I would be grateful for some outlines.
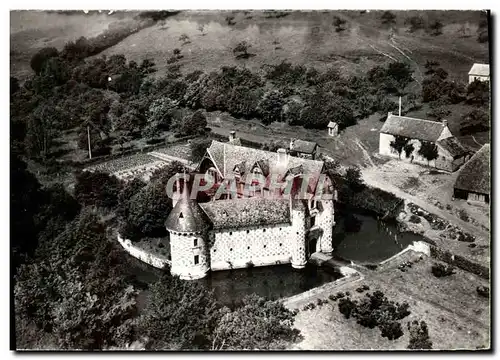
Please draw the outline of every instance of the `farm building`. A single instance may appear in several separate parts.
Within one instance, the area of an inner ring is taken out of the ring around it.
[[[379,148],[379,153],[382,155],[397,157],[404,160],[434,167],[438,169],[449,171],[455,171],[470,158],[470,153],[452,134],[447,125],[447,121],[438,122],[394,115],[390,111],[387,118],[380,131]],[[437,157],[429,162],[419,151],[424,143],[435,144],[437,151]],[[406,140],[407,144],[400,154],[392,144],[397,138]]]
[[[466,199],[469,201],[475,201],[489,203],[490,193],[490,144],[485,144],[477,153],[472,156],[470,160],[466,163],[460,171],[454,186],[454,198]]]
[[[490,75],[489,64],[481,64],[475,63],[469,72],[469,83],[471,83],[475,81],[475,80],[484,81],[490,81]]]
[[[329,136],[337,136],[338,134],[339,128],[337,123],[332,121],[330,121],[327,127],[328,128],[328,132]]]
[[[316,156],[318,146],[316,142],[311,142],[298,139],[291,139],[289,149],[290,155],[295,156],[302,158],[310,159],[314,160]]]

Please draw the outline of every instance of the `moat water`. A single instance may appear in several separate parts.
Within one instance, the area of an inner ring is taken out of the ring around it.
[[[261,267],[223,271],[210,272],[207,277],[198,281],[214,291],[216,298],[225,305],[231,307],[238,306],[245,295],[254,293],[269,299],[279,299],[295,295],[343,277],[338,271],[325,267],[319,268],[309,263],[304,270],[294,270],[290,264],[276,266]],[[334,256],[360,264],[376,264],[396,254],[415,241],[422,240],[420,236],[410,233],[399,233],[396,223],[380,222],[376,217],[358,213],[343,217],[338,215],[333,241],[334,245]],[[154,283],[159,277],[160,271],[133,258],[132,264],[138,264],[133,271],[141,283]],[[140,303],[144,302],[147,292],[143,292]]]

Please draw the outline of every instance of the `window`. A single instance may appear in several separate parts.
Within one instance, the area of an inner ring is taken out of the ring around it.
[[[249,251],[250,247],[250,246],[248,246],[247,248]]]
[[[195,265],[199,264],[199,255],[195,255],[194,258],[194,263]]]
[[[230,251],[233,251],[233,248],[230,248]]]
[[[198,240],[196,237],[194,240],[194,245],[195,247],[198,246]]]
[[[263,229],[263,232],[266,232],[266,229]]]
[[[232,235],[232,232],[229,232],[229,235]]]
[[[280,243],[279,245],[281,248],[282,244],[282,243]]]
[[[262,246],[265,248],[266,248],[266,245]]]
[[[247,235],[249,232],[249,230],[246,230]]]

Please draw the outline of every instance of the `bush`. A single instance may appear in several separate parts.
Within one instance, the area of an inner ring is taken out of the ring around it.
[[[412,33],[418,30],[424,29],[425,27],[425,22],[423,17],[419,15],[417,16],[412,16],[408,18],[405,19],[405,25],[409,27],[408,31]]]
[[[489,116],[487,112],[481,109],[476,109],[462,116],[462,120],[460,124],[460,135],[466,135],[476,133],[476,132],[487,131],[490,129],[490,123]]]
[[[434,276],[439,278],[449,276],[454,274],[455,272],[454,268],[452,266],[440,264],[437,263],[433,265],[431,269]]]
[[[90,205],[107,208],[112,208],[118,204],[118,195],[121,189],[121,183],[119,179],[114,176],[104,172],[100,172],[82,171],[76,175],[75,192],[76,199],[84,206]]]
[[[476,289],[477,292],[479,296],[487,298],[489,298],[490,294],[490,289],[488,287],[482,286],[478,286]]]
[[[41,71],[47,60],[52,57],[56,57],[60,54],[59,53],[57,49],[53,47],[45,47],[40,50],[31,58],[30,65],[33,70],[36,74],[40,74]]]
[[[365,327],[372,328],[379,327],[382,336],[392,340],[396,339],[403,335],[403,332],[399,321],[406,317],[410,314],[408,303],[397,303],[388,300],[386,296],[381,291],[375,291],[373,294],[367,293],[364,298],[359,301],[353,301],[348,297],[339,301],[338,305],[339,311],[343,314],[346,319],[353,317],[357,323]]]
[[[408,221],[412,223],[418,224],[422,222],[421,221],[420,217],[412,214],[409,219]]]
[[[427,325],[424,321],[419,322],[415,320],[410,323],[410,321],[407,326],[410,334],[410,338],[409,343],[407,348],[415,350],[420,349],[418,350],[427,349],[432,349],[432,343],[429,336]]]

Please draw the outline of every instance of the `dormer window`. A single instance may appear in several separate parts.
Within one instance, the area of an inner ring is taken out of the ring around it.
[[[182,211],[179,215],[179,218],[184,218]]]

